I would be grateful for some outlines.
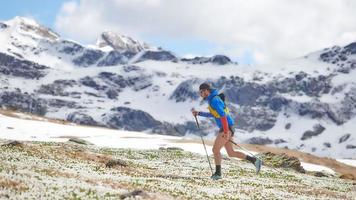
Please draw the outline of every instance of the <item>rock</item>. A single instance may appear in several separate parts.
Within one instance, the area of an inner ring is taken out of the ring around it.
[[[328,175],[322,172],[313,172],[312,174],[317,177],[330,177]]]
[[[117,51],[110,51],[108,55],[107,55],[96,65],[99,66],[113,66],[121,64],[127,64],[130,58],[131,58],[135,55],[133,54],[124,54]]]
[[[281,111],[281,110],[283,107],[288,105],[289,101],[286,99],[282,97],[273,97],[269,100],[268,104],[270,108],[274,111]]]
[[[98,62],[98,60],[102,58],[104,55],[103,51],[90,49],[85,49],[82,55],[78,57],[73,60],[73,63],[79,66],[86,67],[87,67],[94,64]]]
[[[296,81],[300,81],[308,76],[307,75],[306,73],[301,71],[302,72],[299,72],[296,76],[295,74],[295,79]]]
[[[224,55],[216,55],[212,57],[210,58],[212,59],[210,59],[213,64],[222,65],[228,64],[231,63],[231,59],[228,57]]]
[[[278,113],[266,107],[259,107],[241,106],[236,112],[238,113],[238,117],[237,122],[240,128],[244,130],[250,131],[257,130],[265,131],[271,129],[275,124],[277,119],[277,115]]]
[[[147,60],[165,61],[176,61],[177,59],[171,52],[167,51],[153,51],[147,50],[149,51],[145,51],[143,54],[136,62],[141,62]]]
[[[67,121],[71,121],[71,122],[84,125],[97,126],[99,125],[99,123],[95,121],[92,117],[84,113],[78,111],[70,113],[67,117]]]
[[[96,90],[104,90],[108,87],[104,85],[100,85],[97,83],[95,81],[92,77],[87,76],[85,77],[80,79],[80,83],[84,85],[85,86],[92,88]]]
[[[190,63],[191,64],[201,64],[210,63],[218,65],[223,65],[232,63],[230,58],[224,55],[214,55],[216,56],[208,57],[201,57],[189,58],[185,58],[181,59],[181,61]]]
[[[134,65],[126,65],[124,66],[123,67],[123,71],[127,73],[132,72],[143,72],[143,69],[141,67]]]
[[[321,126],[323,125],[317,124],[315,125],[314,126],[312,131],[309,131],[311,130],[305,132],[302,137],[301,140],[305,140],[310,139],[310,138],[318,135],[322,133],[325,129],[325,127]]]
[[[7,75],[15,76],[16,77],[20,77],[28,79],[38,79],[43,77],[47,74],[46,69],[48,69],[48,67],[29,61],[25,60],[21,60],[9,55],[2,53],[0,53],[0,74]]]
[[[287,130],[291,128],[291,123],[287,123],[285,126],[285,130],[286,128]]]
[[[331,144],[329,143],[323,143],[324,146],[328,148],[331,148]]]
[[[352,54],[350,55],[355,54],[356,54],[356,42],[354,42],[344,47],[344,53],[348,54]]]
[[[343,174],[339,176],[339,178],[344,179],[352,180],[356,180],[356,177],[352,174]]]
[[[150,196],[147,193],[142,190],[137,189],[133,191],[132,192],[120,195],[120,199],[127,199],[125,198],[134,199],[138,199],[147,198]]]
[[[244,141],[249,144],[256,144],[261,145],[272,144],[273,142],[274,141],[270,139],[266,137],[267,138],[257,137],[253,137],[251,138],[247,139],[249,140]]]
[[[133,38],[113,32],[109,31],[106,31],[101,34],[96,43],[99,47],[107,47],[107,46],[111,47],[115,50],[120,52],[124,52],[126,51],[131,52],[136,54],[137,53],[141,51],[150,49],[151,47],[147,44],[133,39]]]
[[[71,138],[67,141],[73,142],[78,144],[87,145],[93,145],[93,144],[85,140],[78,138]]]
[[[14,140],[10,140],[12,141],[8,141],[2,144],[1,145],[1,146],[8,147],[23,147],[24,145],[22,142]]]
[[[178,86],[173,92],[169,99],[171,100],[175,100],[177,102],[184,102],[189,100],[191,101],[199,99],[199,95],[197,90],[193,87],[197,84],[198,84],[198,80],[196,79],[192,79],[183,82],[178,85]]]
[[[54,108],[64,108],[62,107],[72,108],[81,109],[85,107],[79,106],[77,102],[73,101],[67,101],[59,99],[45,99],[47,100],[42,100],[46,106],[47,106],[53,109]]]
[[[144,75],[140,74],[142,75],[133,76],[129,76],[126,80],[126,82],[128,86],[132,87],[133,90],[137,92],[138,91],[143,90],[151,86],[153,81],[151,76],[149,75]]]
[[[274,144],[277,144],[286,143],[288,142],[283,139],[276,139],[275,141],[274,139]]]
[[[261,157],[264,162],[265,165],[274,167],[289,168],[293,169],[301,173],[305,173],[305,171],[304,169],[301,165],[301,163],[299,159],[295,157],[291,157],[283,153],[284,154],[276,154],[269,152],[261,154]]]
[[[183,151],[185,150],[179,147],[169,147],[165,150],[172,151]]]
[[[143,131],[145,130],[154,128],[160,125],[161,123],[153,118],[152,116],[147,113],[140,110],[135,110],[130,108],[124,107],[117,107],[110,109],[111,112],[106,114],[103,119],[109,127],[123,129],[133,131]]]
[[[8,25],[2,22],[0,22],[0,29],[4,29],[8,28]]]
[[[37,91],[38,93],[51,95],[56,96],[69,96],[70,94],[69,92],[65,92],[65,89],[77,85],[77,84],[75,80],[55,80],[52,84],[42,85],[40,87]]]
[[[84,47],[76,43],[71,41],[63,40],[64,41],[60,41],[60,43],[55,43],[55,45],[59,50],[59,52],[67,54],[72,55],[72,56],[77,54],[83,51],[84,49]]]
[[[123,167],[127,167],[128,166],[127,162],[119,159],[111,159],[113,160],[109,160],[106,164],[106,167],[111,168],[117,166]]]
[[[346,141],[350,138],[351,134],[347,134],[343,135],[339,140],[339,143],[342,143]]]
[[[19,111],[26,112],[39,115],[45,115],[47,111],[47,107],[46,102],[41,99],[38,99],[34,97],[36,95],[32,95],[23,93],[17,91],[15,92],[6,92],[0,93],[0,103],[3,107],[12,108]]]
[[[352,145],[350,144],[346,146],[346,149],[356,149],[356,145]]]
[[[106,84],[110,85],[110,89],[114,90],[114,88],[117,92],[124,88],[128,86],[128,84],[124,77],[121,75],[116,74],[108,72],[102,72],[98,75],[98,79],[99,78],[105,82]]]
[[[110,89],[106,91],[106,94],[109,99],[117,99],[118,96],[118,92],[112,89]]]

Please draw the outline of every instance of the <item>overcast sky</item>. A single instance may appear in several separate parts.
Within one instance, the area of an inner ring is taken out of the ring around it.
[[[260,64],[274,62],[286,59],[292,59],[323,48],[335,45],[345,45],[352,42],[356,42],[356,1],[352,0],[51,0],[43,4],[54,4],[47,7],[42,6],[44,10],[40,11],[40,8],[30,8],[34,4],[28,5],[27,13],[13,11],[13,16],[20,15],[31,16],[54,29],[65,37],[80,41],[85,44],[94,43],[99,34],[105,30],[112,30],[144,41],[155,46],[161,46],[176,53],[181,56],[190,55],[202,55],[225,54],[243,63],[256,63]],[[19,0],[8,1],[17,3],[17,9],[27,5],[22,5]],[[25,0],[41,4],[39,0]],[[0,13],[0,19],[5,18]],[[6,8],[2,6],[1,11]],[[47,15],[41,13],[47,12]]]

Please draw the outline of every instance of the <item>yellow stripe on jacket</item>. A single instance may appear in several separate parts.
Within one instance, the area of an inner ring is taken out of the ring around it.
[[[211,114],[216,118],[220,118],[221,117],[215,109],[214,109],[210,106],[209,105],[208,109]],[[224,111],[225,115],[228,115],[229,113],[229,111],[227,107],[225,107]]]

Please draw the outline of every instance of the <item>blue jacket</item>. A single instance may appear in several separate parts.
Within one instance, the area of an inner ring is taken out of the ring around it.
[[[214,88],[211,92],[211,93],[206,99],[208,102],[211,108],[212,108],[222,117],[226,115],[227,115],[227,117],[228,125],[231,126],[235,123],[234,122],[230,115],[226,113],[225,114],[224,107],[225,109],[225,104],[221,99],[221,98],[216,95],[218,95],[218,91],[215,89]],[[207,117],[211,117],[215,119],[216,123],[219,128],[222,128],[222,124],[220,118],[216,118],[209,112],[199,112],[199,116]]]

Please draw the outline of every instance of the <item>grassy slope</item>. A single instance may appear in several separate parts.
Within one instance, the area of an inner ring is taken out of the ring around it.
[[[247,162],[232,160],[225,158],[223,162],[224,179],[219,181],[213,181],[209,179],[211,173],[207,163],[206,157],[183,151],[153,150],[104,149],[71,143],[57,143],[28,142],[17,146],[0,146],[0,198],[22,199],[26,197],[41,199],[118,199],[123,194],[138,189],[145,191],[144,199],[170,199],[174,198],[183,199],[288,199],[353,199],[356,195],[356,187],[352,181],[331,177],[325,177],[321,178],[299,173],[289,170],[280,170],[280,173],[265,166],[259,176],[255,174],[253,166]],[[116,166],[110,169],[104,165],[112,158],[125,161],[128,166]]]

